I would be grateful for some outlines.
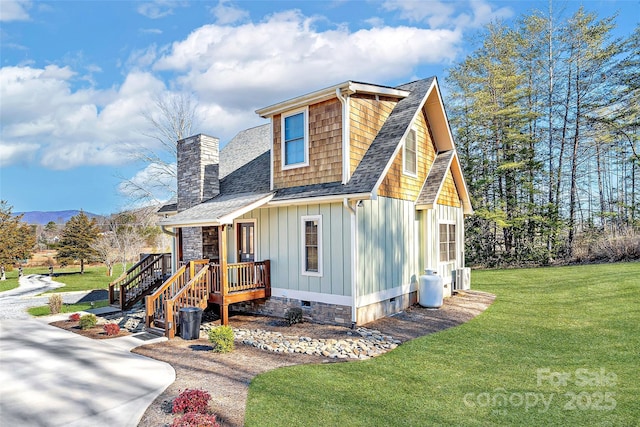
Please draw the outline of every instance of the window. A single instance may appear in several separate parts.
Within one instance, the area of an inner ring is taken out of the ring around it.
[[[322,216],[302,216],[302,274],[312,276],[322,276]]]
[[[283,115],[282,120],[282,163],[283,169],[298,167],[308,165],[308,154],[307,109],[296,112],[287,116]]]
[[[407,135],[405,139],[403,155],[403,161],[404,173],[409,175],[416,176],[417,174],[417,144],[416,131],[412,128]]]
[[[439,241],[440,257],[440,261],[443,262],[455,261],[456,257],[456,228],[455,224],[439,224]]]

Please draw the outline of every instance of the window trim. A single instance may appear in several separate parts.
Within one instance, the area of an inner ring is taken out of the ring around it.
[[[308,106],[302,108],[290,111],[281,115],[281,164],[282,170],[286,170],[309,166],[309,111]],[[304,128],[304,158],[303,162],[296,163],[288,165],[285,162],[286,154],[285,127],[285,122],[288,117],[294,116],[303,112]]]
[[[306,276],[319,277],[323,277],[322,236],[322,215],[305,215],[301,217],[301,262],[300,264],[301,268],[301,275]],[[306,221],[317,221],[318,243],[317,242],[318,254],[318,271],[310,271],[306,270]]]
[[[438,221],[438,263],[453,263],[457,262],[458,258],[458,245],[459,245],[457,233],[458,233],[457,227],[457,223],[454,221]],[[447,238],[450,240],[447,240],[447,251],[446,249],[447,259],[442,261],[442,253],[441,246],[442,242],[441,238],[440,227],[442,225],[447,225]],[[454,259],[449,258],[451,237],[449,233],[450,233],[450,226],[454,226],[453,241],[454,245],[455,243],[454,254]]]
[[[418,133],[416,129],[412,127],[407,134],[404,139],[403,144],[403,174],[412,177],[417,178],[418,166]],[[407,146],[406,142],[410,134],[413,134],[413,136],[415,147],[415,166],[414,164],[415,171],[407,170]]]

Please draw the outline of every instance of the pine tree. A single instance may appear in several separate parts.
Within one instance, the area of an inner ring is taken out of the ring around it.
[[[15,263],[21,260],[27,259],[31,256],[36,240],[33,228],[29,225],[21,221],[23,215],[14,216],[12,213],[12,207],[3,199],[0,203],[0,265],[9,268]]]
[[[59,245],[58,253],[56,257],[59,263],[68,263],[74,260],[79,260],[81,267],[81,274],[84,274],[84,263],[93,261],[98,259],[98,254],[93,247],[93,244],[99,236],[100,231],[95,219],[90,220],[82,210],[79,214],[73,217],[66,223],[62,233],[62,238]]]

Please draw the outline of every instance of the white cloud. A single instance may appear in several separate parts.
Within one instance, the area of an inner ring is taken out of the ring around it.
[[[459,13],[458,7],[450,2],[434,0],[430,1],[400,0],[388,0],[383,3],[383,9],[390,11],[398,11],[401,18],[413,22],[427,22],[431,28],[478,28],[487,23],[493,20],[512,16],[513,12],[510,8],[506,7],[495,10],[493,6],[484,0],[467,0],[471,11]]]
[[[144,168],[138,171],[134,176],[119,184],[118,189],[119,192],[131,199],[144,199],[148,200],[150,196],[157,201],[165,201],[172,197],[176,184],[176,172],[177,167],[175,163],[165,164],[151,163]]]
[[[130,161],[132,147],[154,143],[141,134],[148,124],[140,113],[150,105],[154,96],[166,90],[163,82],[151,74],[142,72],[131,72],[119,88],[99,91],[91,88],[74,90],[73,85],[76,73],[68,67],[51,65],[44,68],[20,67],[4,67],[0,69],[0,96],[4,107],[0,110],[2,162],[5,166],[21,160],[16,147],[24,147],[18,152],[22,154],[32,153],[27,159],[37,160],[42,166],[53,169],[67,169],[82,165],[114,165]]]
[[[138,13],[150,19],[158,19],[175,14],[174,13],[174,8],[186,6],[188,3],[184,1],[166,0],[155,0],[147,2],[140,3],[137,8]]]
[[[0,0],[0,22],[23,21],[30,20],[29,14],[27,10],[31,8],[32,4],[31,0]]]
[[[34,157],[35,153],[39,147],[37,144],[21,143],[5,144],[4,142],[0,142],[0,167],[5,167],[13,164],[28,163]]]
[[[248,11],[240,9],[236,7],[232,6],[228,6],[228,0],[220,0],[218,4],[211,8],[211,12],[216,19],[216,22],[221,25],[230,24],[245,20],[249,17]]]
[[[177,80],[180,85],[197,93],[202,101],[211,101],[230,109],[255,109],[283,99],[349,79],[377,82],[412,76],[414,68],[426,63],[435,64],[454,60],[461,38],[461,33],[451,29],[435,30],[404,26],[363,29],[353,32],[344,27],[320,31],[314,29],[314,19],[303,16],[300,12],[290,11],[271,15],[261,23],[248,23],[237,26],[207,25],[196,29],[184,40],[173,44],[169,52],[156,62],[155,69],[183,73]]]

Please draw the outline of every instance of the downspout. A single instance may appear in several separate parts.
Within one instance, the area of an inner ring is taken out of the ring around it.
[[[173,237],[171,241],[171,264],[172,274],[176,272],[177,270],[177,262],[176,245],[176,241],[179,233],[170,231],[165,227],[167,226],[162,225],[161,227],[161,231],[165,234],[169,235]]]
[[[353,330],[357,322],[358,295],[357,288],[357,270],[358,262],[357,228],[357,212],[355,208],[355,201],[353,206],[350,204],[347,198],[343,198],[343,206],[350,212],[351,234],[351,293],[352,295],[351,318],[352,323],[351,326]]]
[[[342,185],[347,184],[350,178],[350,129],[349,106],[349,96],[343,96],[341,92],[340,88],[336,88],[336,96],[342,105]]]

